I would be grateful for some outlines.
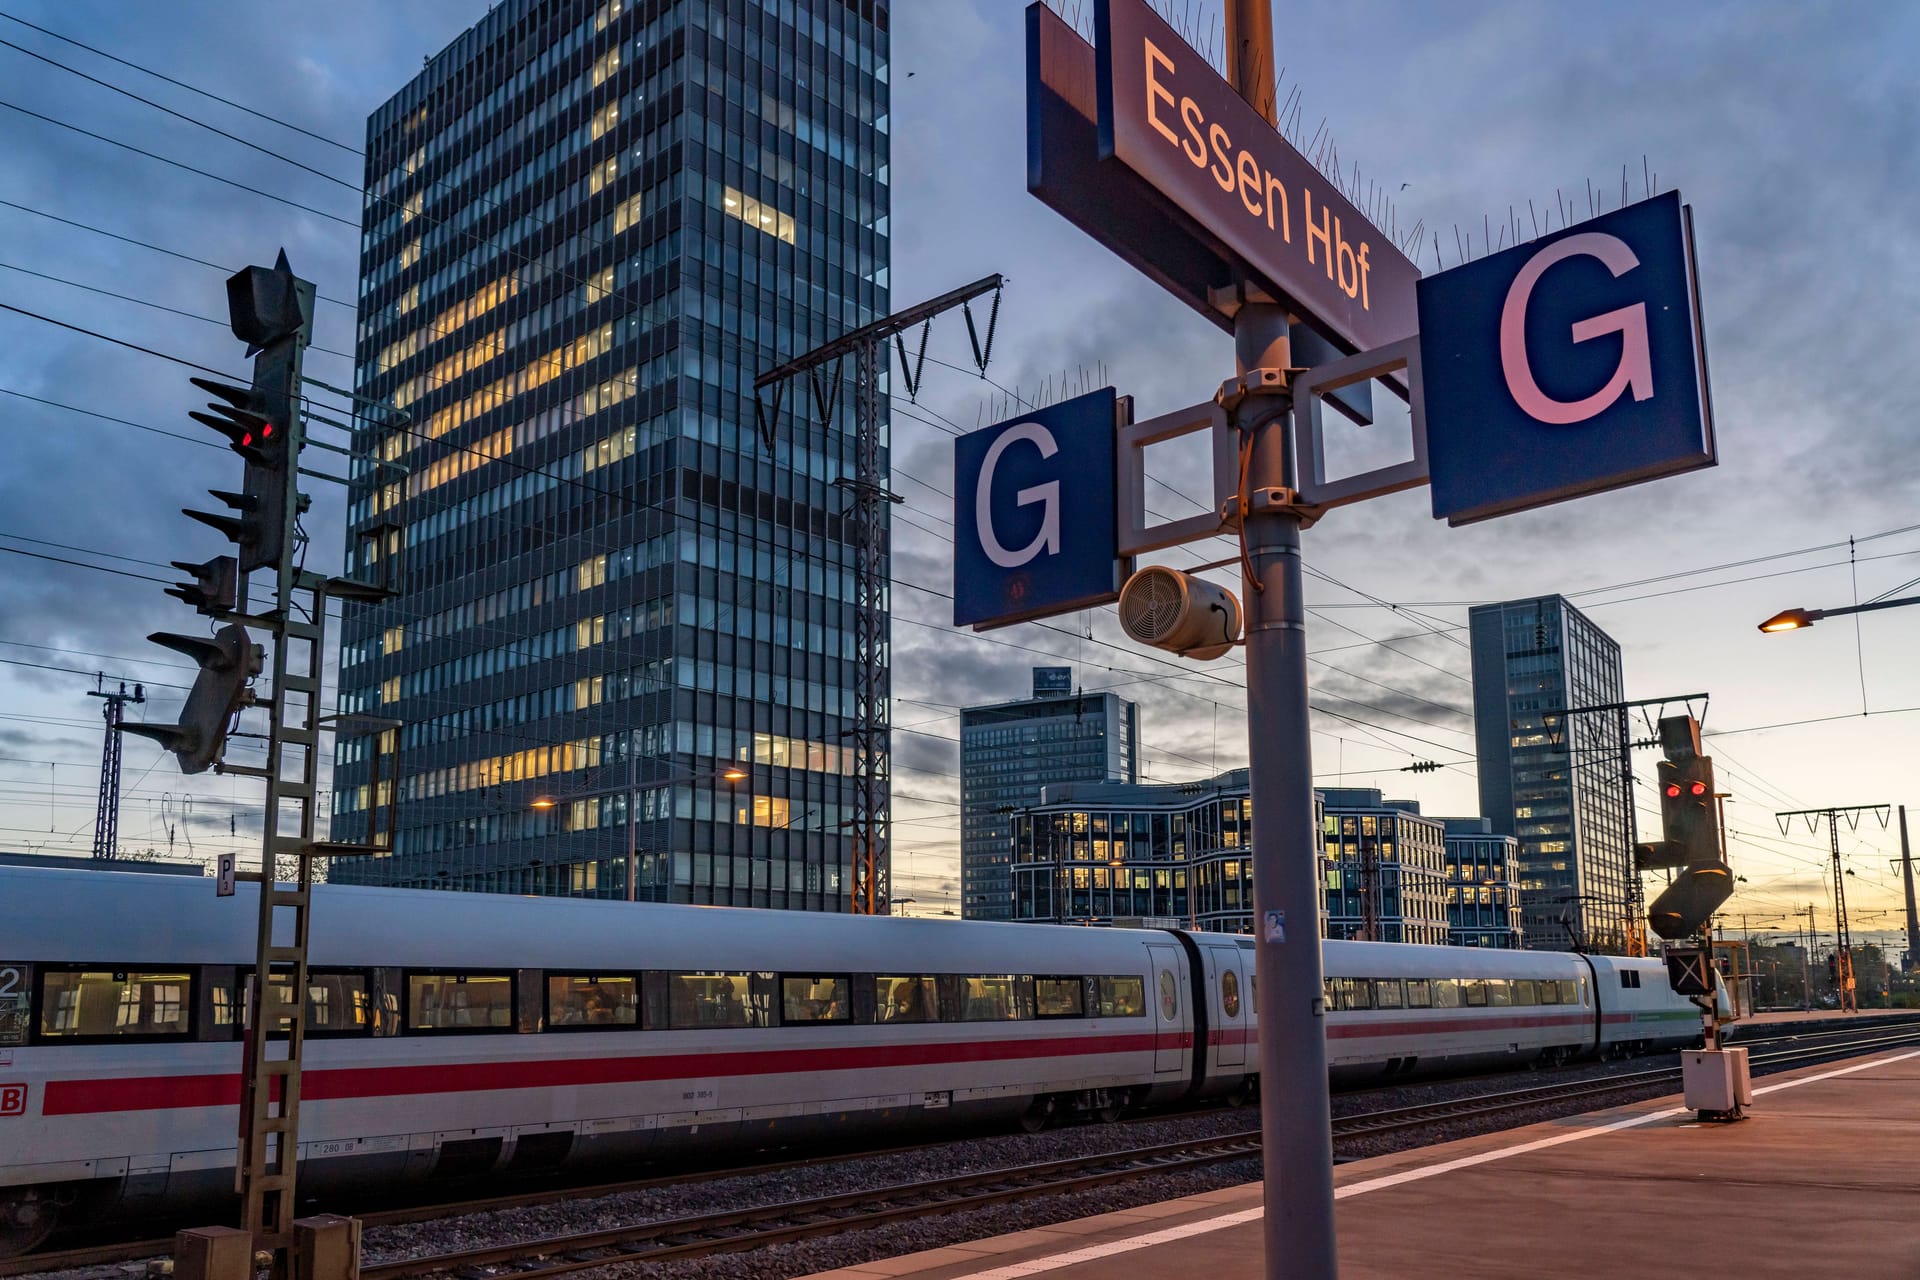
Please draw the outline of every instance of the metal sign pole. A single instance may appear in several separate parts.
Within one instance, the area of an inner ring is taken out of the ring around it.
[[[1286,381],[1291,364],[1290,319],[1285,309],[1269,302],[1245,302],[1234,316],[1237,373],[1274,371],[1280,393],[1251,397],[1235,408],[1233,421],[1249,454],[1239,497],[1242,525],[1249,766],[1255,905],[1264,1214],[1264,1270],[1269,1280],[1308,1276],[1334,1278],[1338,1271],[1313,784],[1300,511],[1292,505],[1297,484],[1290,447],[1293,400]],[[1232,0],[1226,10],[1230,79],[1239,95],[1271,122],[1274,118],[1274,58],[1270,0]],[[1270,494],[1283,503],[1257,502]]]
[[[1277,489],[1291,498],[1287,459],[1292,397],[1270,394],[1248,399],[1235,421],[1252,438],[1244,528],[1248,567],[1244,575],[1248,709],[1250,782],[1256,928],[1266,1276],[1272,1277],[1334,1277],[1337,1271],[1329,1100],[1311,759],[1300,512],[1286,505],[1259,501]],[[1289,364],[1288,318],[1279,306],[1249,304],[1236,316],[1236,346],[1242,370],[1285,371]]]

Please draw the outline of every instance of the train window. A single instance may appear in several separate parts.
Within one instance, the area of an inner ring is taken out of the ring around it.
[[[1330,1008],[1337,1010],[1357,1010],[1372,1008],[1372,984],[1368,979],[1345,978],[1328,978],[1326,982],[1327,1003]]]
[[[940,1021],[936,980],[929,976],[875,976],[876,1021],[888,1023],[927,1023]]]
[[[1439,978],[1431,980],[1432,1008],[1457,1008],[1463,1004],[1460,980]]]
[[[1573,979],[1562,979],[1559,984],[1561,993],[1562,1003],[1572,1005],[1577,1004],[1585,1006],[1585,985],[1583,980]]]
[[[1404,1007],[1404,994],[1400,979],[1377,979],[1373,981],[1375,1007],[1385,1009],[1395,1009]]]
[[[548,1029],[569,1030],[595,1028],[632,1028],[638,1026],[640,983],[636,974],[559,975],[549,972],[546,977],[546,1025]]]
[[[42,970],[39,975],[40,991],[38,1035],[43,1039],[94,1039],[184,1037],[190,1033],[192,1012],[191,975],[184,972],[147,972],[100,970]]]
[[[1640,984],[1640,974],[1636,971],[1623,969],[1619,971],[1620,983],[1623,988],[1638,988]]]
[[[1023,1016],[1023,1010],[1017,994],[1017,983],[1013,976],[982,976],[962,978],[961,1003],[961,1021],[993,1021],[1016,1020]]]
[[[1486,980],[1487,998],[1486,1003],[1490,1006],[1506,1007],[1512,1003],[1510,985],[1507,979],[1494,978]]]
[[[1430,1008],[1433,1004],[1432,984],[1430,980],[1422,979],[1406,979],[1407,1003],[1409,1008]]]
[[[410,972],[406,975],[408,1031],[509,1031],[513,1029],[514,996],[512,975],[504,973],[430,973]]]
[[[783,976],[781,981],[782,1001],[782,1023],[789,1024],[849,1022],[852,1018],[851,998],[852,980],[847,976]]]
[[[1171,970],[1163,969],[1159,971],[1158,990],[1161,1013],[1164,1021],[1173,1022],[1178,1016],[1178,985]]]
[[[1238,975],[1232,968],[1222,970],[1220,981],[1222,1009],[1227,1017],[1238,1017],[1240,1008],[1240,999]]]
[[[1511,982],[1512,1004],[1516,1006],[1531,1006],[1539,1003],[1537,985],[1533,979],[1516,979]]]
[[[1084,1016],[1084,986],[1080,978],[1054,977],[1035,977],[1036,1013],[1043,1018]]]
[[[1097,1014],[1102,1017],[1140,1017],[1145,1015],[1144,980],[1136,975],[1097,978]]]
[[[1483,980],[1461,980],[1462,993],[1463,997],[1462,1004],[1467,1007],[1485,1007],[1488,1002],[1487,983]]]
[[[701,971],[670,974],[669,1024],[672,1029],[765,1027],[769,1022],[767,1000],[754,994],[749,973]]]
[[[1541,979],[1536,983],[1539,1003],[1543,1005],[1556,1005],[1561,1003],[1559,985],[1558,980],[1548,979]]]

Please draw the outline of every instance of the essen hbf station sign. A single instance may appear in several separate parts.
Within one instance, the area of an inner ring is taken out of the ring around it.
[[[1416,332],[1415,267],[1346,197],[1141,0],[1098,0],[1094,16],[1095,43],[1091,48],[1041,3],[1029,8],[1029,190],[1225,328],[1231,325],[1220,299],[1247,285],[1285,306],[1342,351],[1366,350],[1409,337]]]

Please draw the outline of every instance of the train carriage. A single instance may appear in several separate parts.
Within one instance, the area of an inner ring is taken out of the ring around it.
[[[315,891],[301,1121],[303,1190],[316,1196],[436,1179],[534,1173],[935,1126],[1043,1126],[1073,1113],[1112,1120],[1126,1108],[1200,1097],[1250,1098],[1258,1081],[1252,940],[1186,931],[1065,928],[324,886]],[[207,880],[0,867],[0,1234],[0,1255],[34,1246],[61,1216],[179,1210],[231,1193],[243,999],[254,945],[255,887],[220,900]],[[1698,1037],[1697,1013],[1667,990],[1657,964],[1558,955],[1332,941],[1324,945],[1330,1059],[1336,1075],[1355,1079],[1556,1058],[1616,1045],[1653,1046]]]

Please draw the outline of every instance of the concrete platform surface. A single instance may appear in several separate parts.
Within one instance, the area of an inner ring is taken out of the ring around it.
[[[1920,1049],[1769,1076],[1758,1084],[1750,1119],[1734,1124],[1702,1125],[1674,1097],[1343,1165],[1335,1171],[1341,1264],[1344,1280],[1486,1277],[1519,1280],[1618,1280],[1622,1275],[1916,1280],[1920,1275]],[[1262,1280],[1260,1183],[829,1272],[814,1280],[1024,1280]]]

